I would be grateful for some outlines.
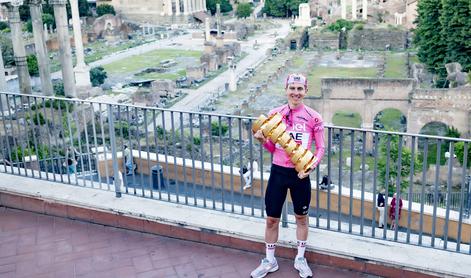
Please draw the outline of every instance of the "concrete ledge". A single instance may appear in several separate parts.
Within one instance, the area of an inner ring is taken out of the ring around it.
[[[13,208],[107,225],[183,239],[195,241],[260,253],[264,253],[264,220],[251,217],[144,198],[127,195],[117,199],[113,192],[67,185],[4,174],[0,174],[0,205]],[[330,266],[354,270],[386,277],[468,277],[471,272],[471,255],[456,253],[346,234],[315,229],[311,229],[306,256],[309,261]],[[280,228],[279,248],[277,248],[277,256],[292,258],[295,254],[295,227]]]

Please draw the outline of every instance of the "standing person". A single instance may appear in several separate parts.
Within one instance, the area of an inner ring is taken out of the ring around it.
[[[382,192],[379,192],[377,196],[377,208],[379,212],[379,220],[378,227],[380,228],[384,228],[385,223],[384,218],[385,220],[384,214],[385,204],[385,200],[384,196]]]
[[[134,167],[132,159],[131,152],[127,145],[124,145],[124,160],[126,168],[126,175],[132,175],[133,173],[133,167]]]
[[[80,154],[73,146],[69,146],[66,150],[65,159],[66,157],[66,162],[65,162],[67,169],[68,173],[71,174],[76,172],[76,167],[78,163],[77,160],[79,159],[80,155]]]
[[[391,203],[389,211],[389,215],[392,223],[391,225],[391,229],[395,229],[396,227],[396,208],[398,202],[399,204],[399,206],[397,219],[399,222],[401,215],[402,205],[402,199],[399,198],[399,203],[397,200],[397,195],[398,194],[394,193]]]
[[[244,166],[247,171],[244,172],[243,175],[245,183],[243,190],[244,190],[248,189],[252,187],[252,173],[258,171],[258,164],[256,160],[253,160],[251,164],[250,162],[248,165],[248,169]]]
[[[260,129],[253,135],[267,150],[273,154],[273,159],[270,176],[265,195],[265,203],[267,216],[265,230],[266,258],[262,259],[261,263],[251,274],[252,278],[264,277],[269,273],[278,270],[278,265],[274,255],[279,232],[279,224],[284,202],[289,188],[294,209],[296,221],[296,232],[298,252],[293,266],[299,271],[300,277],[309,277],[313,275],[311,270],[304,256],[308,234],[308,213],[311,197],[311,186],[309,176],[313,169],[318,165],[324,154],[324,128],[322,119],[319,113],[304,105],[303,100],[308,90],[306,77],[300,74],[289,74],[285,82],[285,91],[288,103],[270,111],[269,115],[279,112],[283,117],[283,122],[288,126],[286,130],[297,143],[310,150],[314,140],[316,147],[315,155],[318,162],[307,172],[296,172],[295,168],[288,155],[280,145],[274,144],[265,137]]]

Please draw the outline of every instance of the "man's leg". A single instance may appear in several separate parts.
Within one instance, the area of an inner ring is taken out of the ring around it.
[[[293,201],[293,205],[294,209],[297,228],[296,230],[297,242],[297,247],[298,251],[297,255],[295,259],[294,266],[299,272],[300,277],[304,278],[308,277],[312,277],[313,274],[304,256],[305,251],[306,247],[306,243],[308,236],[309,227],[308,212],[310,204],[311,193],[311,189],[310,182],[308,178],[300,180],[298,178],[296,183],[290,188],[290,193]]]
[[[279,223],[280,219],[278,218],[271,217],[267,216],[266,223],[265,235],[266,251],[266,258],[272,263],[275,259],[274,255],[275,253],[276,243],[278,239],[279,229]]]
[[[308,235],[308,216],[306,215],[297,215],[295,214],[297,229],[296,227],[296,231],[298,246],[298,252],[296,258],[300,257],[304,257],[305,248]]]
[[[278,239],[279,223],[280,219],[268,216],[267,215],[265,230],[266,255],[266,258],[262,259],[261,263],[251,274],[251,278],[260,278],[264,277],[269,273],[277,271],[279,267],[276,260],[274,256],[275,253],[276,243]]]

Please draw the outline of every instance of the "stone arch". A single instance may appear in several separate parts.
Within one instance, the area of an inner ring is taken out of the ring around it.
[[[401,109],[395,108],[386,108],[373,113],[373,129],[380,130],[392,130],[402,132],[407,132],[407,111],[405,114]],[[389,122],[391,116],[397,116],[397,121]]]

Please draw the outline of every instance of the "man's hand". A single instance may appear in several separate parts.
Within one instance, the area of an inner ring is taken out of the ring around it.
[[[315,168],[311,168],[309,171],[305,172],[304,171],[298,172],[298,177],[299,179],[303,179],[309,176],[310,174]]]
[[[266,138],[263,134],[262,130],[259,130],[253,134],[254,138],[258,140],[261,144],[264,144],[265,143],[267,139]]]

